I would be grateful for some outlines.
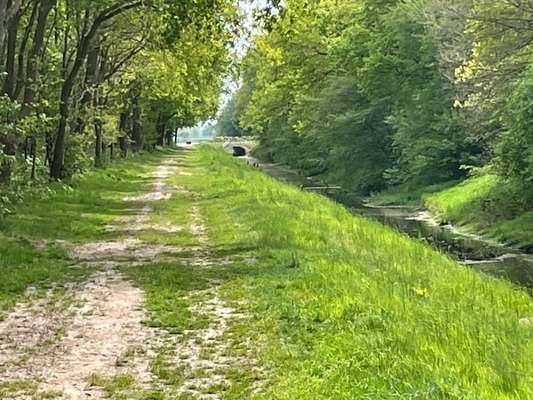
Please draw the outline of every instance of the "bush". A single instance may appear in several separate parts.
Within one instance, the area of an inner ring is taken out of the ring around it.
[[[521,202],[525,205],[533,199],[533,67],[530,67],[516,85],[512,94],[509,99],[503,112],[502,120],[505,130],[501,135],[495,149],[496,158],[495,163],[499,175],[512,182],[512,185],[519,188],[518,192],[521,196]]]

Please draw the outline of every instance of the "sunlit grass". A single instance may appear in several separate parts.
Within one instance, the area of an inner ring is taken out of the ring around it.
[[[443,217],[461,223],[466,223],[473,222],[476,218],[476,214],[482,213],[482,203],[498,183],[497,177],[490,175],[479,176],[472,178],[452,187],[434,193],[423,198],[424,203]]]
[[[184,188],[189,192],[175,193],[169,203],[156,203],[152,222],[170,222],[185,226],[191,223],[190,209],[197,206],[206,226],[208,242],[203,244],[212,264],[209,268],[189,265],[199,244],[198,238],[181,232],[159,235],[144,232],[143,239],[177,245],[186,256],[123,268],[123,272],[145,291],[148,324],[175,334],[206,327],[209,321],[189,308],[205,290],[214,290],[231,306],[248,317],[227,327],[227,354],[247,354],[242,344],[249,341],[263,373],[241,364],[225,372],[233,381],[227,388],[212,387],[227,399],[477,399],[533,399],[533,329],[518,320],[533,317],[533,305],[528,294],[508,283],[466,269],[424,245],[409,239],[377,223],[355,216],[328,199],[281,183],[206,145],[192,151],[184,152],[183,168],[192,173],[173,176],[169,182]],[[129,206],[120,199],[146,190],[142,177],[160,163],[160,154],[143,159],[131,161],[82,177],[71,192],[54,194],[47,200],[37,198],[24,204],[4,223],[5,246],[0,247],[5,279],[2,288],[2,303],[11,305],[29,285],[74,278],[68,276],[69,264],[61,250],[36,251],[30,240],[45,239],[101,240],[104,224]],[[168,357],[156,355],[151,365],[152,372],[168,377],[169,385],[181,385],[182,373],[167,366]],[[129,379],[100,382],[112,398],[120,398],[132,385]],[[42,203],[55,200],[57,204],[69,204],[83,213],[70,215],[72,224],[60,219],[60,211]],[[50,225],[43,227],[39,221],[31,231],[27,216],[34,214]],[[148,398],[166,398],[158,390]],[[254,395],[252,388],[260,388]]]
[[[215,248],[252,248],[258,262],[248,272],[239,276],[239,285],[228,286],[227,294],[239,292],[249,303],[249,310],[256,317],[253,336],[266,345],[260,356],[272,368],[271,377],[261,398],[292,399],[416,398],[423,399],[527,399],[533,396],[532,375],[533,329],[519,324],[519,319],[533,314],[532,303],[527,294],[505,282],[490,278],[462,267],[426,246],[406,238],[375,222],[356,217],[327,199],[277,182],[215,150],[204,147],[190,156],[196,164],[196,175],[184,178],[190,188],[204,195],[197,202],[207,214]]]

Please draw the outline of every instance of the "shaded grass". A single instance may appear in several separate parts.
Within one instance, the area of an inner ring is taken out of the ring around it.
[[[197,174],[181,179],[203,197],[197,200],[207,218],[210,228],[211,246],[222,249],[251,248],[258,261],[248,270],[226,280],[222,287],[228,297],[240,295],[254,319],[250,326],[250,337],[264,345],[259,357],[271,370],[271,377],[263,392],[253,398],[300,399],[395,399],[527,399],[533,396],[532,376],[533,330],[518,323],[519,318],[533,315],[533,307],[527,294],[505,282],[487,277],[462,267],[424,245],[406,238],[375,222],[356,217],[327,199],[280,183],[211,148],[203,147],[190,155]]]
[[[30,285],[43,289],[59,284],[79,279],[86,274],[82,269],[71,266],[61,250],[51,248],[41,251],[36,250],[30,243],[23,241],[18,241],[0,234],[0,270],[2,274],[0,281],[0,320],[5,311],[11,308]]]
[[[497,177],[490,175],[472,178],[446,189],[438,191],[427,196],[423,196],[422,201],[433,210],[437,212],[445,218],[465,224],[475,222],[483,212],[483,201],[488,198],[491,192],[498,183]]]

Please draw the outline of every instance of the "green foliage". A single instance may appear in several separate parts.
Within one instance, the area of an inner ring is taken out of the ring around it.
[[[231,33],[237,23],[235,8],[232,0],[176,1],[160,0],[147,2],[137,1],[100,0],[96,1],[28,0],[10,22],[10,33],[5,32],[8,24],[0,20],[0,152],[1,162],[0,184],[4,185],[21,180],[27,181],[48,174],[55,179],[69,178],[93,165],[105,166],[112,145],[121,148],[113,154],[125,156],[129,147],[138,152],[144,143],[147,147],[167,142],[176,128],[191,125],[215,115],[223,78],[231,61],[228,52]],[[36,160],[29,169],[25,167],[28,158]],[[22,2],[8,2],[10,8],[19,6]],[[37,141],[36,145],[28,145],[28,140]]]
[[[501,134],[496,147],[496,164],[500,175],[524,186],[523,193],[523,200],[526,204],[533,205],[533,131],[532,127],[533,117],[533,68],[529,68],[523,75],[516,85],[512,94],[506,103],[502,120],[505,131]]]
[[[215,128],[216,134],[219,136],[245,136],[246,132],[241,129],[239,122],[236,118],[236,113],[235,104],[236,100],[235,97],[232,97],[225,106],[219,115],[217,119],[217,124]]]
[[[453,107],[455,95],[453,84],[446,79],[439,62],[439,53],[434,36],[424,19],[431,6],[423,1],[396,2],[387,0],[380,8],[372,2],[358,1],[339,3],[320,0],[312,10],[304,0],[287,1],[271,31],[257,39],[245,62],[244,84],[237,96],[233,119],[260,136],[261,147],[258,152],[276,161],[287,163],[311,174],[322,173],[329,179],[364,193],[381,189],[387,184],[409,183],[413,185],[441,182],[462,176],[461,164],[472,161],[468,156],[470,149],[461,112]]]

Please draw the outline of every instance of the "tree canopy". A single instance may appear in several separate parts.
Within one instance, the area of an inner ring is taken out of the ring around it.
[[[228,49],[237,20],[234,3],[227,0],[212,0],[176,2],[169,0],[1,0],[0,5],[0,86],[2,92],[0,104],[0,184],[6,184],[13,179],[50,175],[54,179],[64,179],[93,162],[98,166],[114,154],[114,145],[123,156],[130,149],[135,151],[168,141],[177,127],[191,125],[215,115],[223,82],[229,63]],[[26,170],[30,159],[31,171]]]
[[[531,130],[527,128],[532,100],[527,100],[531,43],[531,17],[533,9],[529,3],[506,0],[474,2],[470,0],[445,1],[441,0],[354,0],[339,2],[328,0],[286,0],[255,40],[244,61],[243,83],[234,100],[233,115],[224,117],[259,136],[261,144],[258,154],[343,184],[364,194],[398,184],[416,186],[462,178],[470,168],[496,164],[502,177],[523,182],[530,177],[531,159],[520,156],[531,152]]]

